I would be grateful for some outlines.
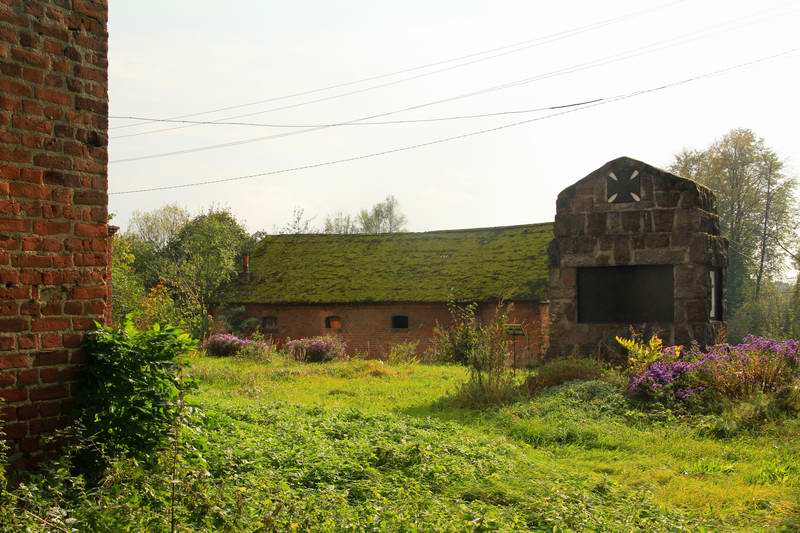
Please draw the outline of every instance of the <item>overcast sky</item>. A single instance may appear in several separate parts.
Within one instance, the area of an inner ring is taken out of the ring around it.
[[[186,120],[216,121],[247,114],[236,121],[277,124],[325,124],[347,122],[442,100],[450,101],[384,116],[373,121],[411,120],[513,111],[569,104],[651,88],[800,47],[798,2],[710,0],[644,2],[640,0],[551,2],[467,0],[340,1],[196,0],[125,0],[110,2],[110,115],[170,118],[271,99],[266,103],[190,117]],[[609,160],[624,154],[663,167],[681,147],[701,148],[735,127],[751,128],[797,169],[800,156],[799,136],[800,54],[796,53],[684,85],[467,138],[368,159],[214,185],[109,197],[115,222],[125,227],[132,212],[175,202],[195,212],[214,203],[230,207],[254,231],[284,224],[299,206],[320,225],[326,213],[355,212],[391,194],[397,197],[413,231],[518,224],[553,220],[556,193]],[[553,114],[549,111],[435,122],[330,127],[307,132],[296,129],[224,125],[201,125],[136,136],[122,136],[173,127],[171,123],[121,128],[138,122],[113,118],[110,133],[110,192],[256,174],[385,151]],[[229,147],[126,162],[121,160],[289,133],[293,134]],[[291,98],[281,97],[440,62],[438,65]],[[453,99],[477,91],[533,78],[528,83]],[[444,61],[502,47],[494,52],[451,62]]]

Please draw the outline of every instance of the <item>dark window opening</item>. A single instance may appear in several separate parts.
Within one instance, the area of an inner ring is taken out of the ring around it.
[[[342,329],[342,322],[339,316],[329,316],[325,318],[325,328],[331,330],[338,331]]]
[[[404,315],[396,315],[392,317],[392,329],[408,329],[409,325],[409,320],[408,316]]]
[[[722,311],[723,305],[722,290],[723,282],[721,269],[713,269],[709,271],[710,291],[710,308],[709,317],[713,320],[723,320]]]
[[[674,322],[674,292],[673,267],[669,265],[656,265],[654,266],[630,266],[577,268],[578,323],[636,324],[658,322]]]
[[[274,332],[278,330],[277,321],[277,317],[262,317],[261,322],[261,328],[263,332]]]

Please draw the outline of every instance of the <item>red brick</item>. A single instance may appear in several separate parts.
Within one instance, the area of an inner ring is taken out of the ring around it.
[[[31,230],[31,221],[27,220],[13,219],[0,219],[0,231],[19,232],[26,232]],[[0,157],[2,157],[1,153]]]
[[[64,347],[69,348],[77,348],[81,346],[82,342],[82,335],[75,333],[68,333],[63,335],[63,343]]]
[[[0,318],[0,332],[18,332],[27,330],[29,326],[27,320],[23,318]]]
[[[107,296],[107,288],[104,286],[96,286],[94,287],[75,287],[72,292],[72,296],[74,299],[83,300],[90,299],[103,298]]]
[[[33,231],[40,235],[51,235],[66,234],[70,233],[71,225],[69,222],[35,222],[33,226]]]
[[[29,422],[29,430],[31,435],[35,435],[53,431],[54,430],[64,426],[64,422],[59,418],[47,418],[45,419],[34,419]],[[35,389],[30,393],[33,397],[33,393],[41,389]]]
[[[70,321],[66,319],[43,318],[41,319],[34,319],[31,324],[31,331],[51,331],[64,330],[70,328]]]
[[[17,375],[17,380],[19,384],[26,385],[35,384],[39,383],[39,370],[37,369],[20,370]]]
[[[16,374],[12,372],[0,372],[0,387],[8,387],[14,385],[16,382]]]
[[[36,349],[38,346],[38,337],[35,335],[17,335],[18,347],[19,350],[23,350]]]
[[[10,403],[24,401],[28,399],[28,389],[0,389],[0,399]],[[7,437],[11,438],[11,435],[7,432],[8,426],[5,428]]]
[[[26,420],[40,416],[39,415],[39,410],[37,405],[25,405],[17,408],[17,420]]]
[[[39,404],[39,410],[42,417],[56,416],[62,413],[62,407],[63,403],[58,401],[53,401],[49,402],[43,402]]]
[[[31,389],[29,393],[31,401],[46,400],[58,399],[67,397],[67,389],[62,385],[51,385]]]
[[[43,351],[36,354],[35,366],[39,367],[44,366],[51,366],[69,363],[69,355],[67,351],[63,350],[59,350],[57,351]]]
[[[75,224],[75,234],[79,236],[88,237],[108,237],[108,232],[107,225],[103,224]]]
[[[14,353],[12,354],[0,354],[0,369],[19,368],[26,368],[30,366],[30,359],[26,354],[18,353]]]
[[[0,351],[7,351],[14,350],[16,346],[16,337],[11,336],[5,337],[0,337]]]
[[[38,371],[41,383],[54,383],[60,381],[60,372],[58,368],[43,368]]]
[[[28,427],[27,423],[13,423],[11,424],[7,424],[4,428],[4,432],[7,438],[14,440],[19,440],[26,436],[28,432]],[[0,395],[2,395],[2,391],[0,391]]]

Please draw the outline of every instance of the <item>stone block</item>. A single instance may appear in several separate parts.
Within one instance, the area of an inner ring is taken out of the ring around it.
[[[673,230],[674,220],[674,209],[658,209],[652,211],[653,223],[653,231],[658,232],[669,232]]]

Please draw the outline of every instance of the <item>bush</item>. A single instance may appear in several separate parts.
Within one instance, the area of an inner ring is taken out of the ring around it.
[[[783,402],[788,410],[797,404],[797,382],[800,377],[800,341],[793,340],[779,341],[759,337],[747,336],[743,343],[736,345],[720,344],[703,351],[696,347],[682,352],[673,348],[664,349],[660,359],[652,363],[644,370],[631,376],[628,389],[631,395],[652,399],[681,402],[696,401],[704,405],[720,405],[732,401],[749,401],[763,394],[784,398]]]
[[[465,305],[460,305],[454,302],[449,302],[448,306],[452,319],[451,325],[444,327],[437,325],[434,329],[432,343],[425,356],[425,360],[430,362],[469,364],[470,354],[480,341],[480,330],[476,318],[477,304],[473,303]]]
[[[568,382],[582,380],[582,381],[595,380],[601,377],[607,370],[603,364],[596,359],[575,356],[558,358],[544,362],[534,369],[535,373],[526,379],[526,389],[532,395],[543,389],[563,384]]]
[[[286,347],[288,351],[296,360],[304,362],[327,362],[337,359],[343,359],[346,357],[345,352],[345,344],[341,339],[331,336],[317,336],[319,337],[304,338],[293,340],[286,343]]]
[[[387,355],[387,363],[391,365],[414,364],[419,362],[419,358],[417,354],[418,341],[410,342],[411,341],[394,344]]]
[[[259,332],[255,332],[250,338],[245,340],[243,345],[236,354],[236,357],[263,362],[269,362],[276,351],[275,345],[270,340],[263,337]]]
[[[78,399],[82,411],[79,422],[85,429],[85,435],[110,455],[147,455],[164,442],[180,411],[180,397],[194,386],[194,382],[181,375],[188,362],[183,356],[196,347],[196,342],[186,333],[176,327],[155,325],[147,330],[139,330],[129,321],[122,330],[103,327],[87,335],[84,346],[89,359],[82,376]]]
[[[203,348],[209,355],[225,357],[236,355],[241,350],[248,345],[249,341],[231,334],[223,333],[210,336],[204,343]]]
[[[474,342],[468,353],[467,361],[470,374],[469,381],[461,386],[456,396],[457,402],[472,407],[477,407],[485,405],[498,405],[512,402],[520,397],[520,390],[517,384],[515,373],[508,365],[510,355],[508,338],[505,329],[512,306],[500,303],[497,307],[493,319],[487,323],[477,327]]]

